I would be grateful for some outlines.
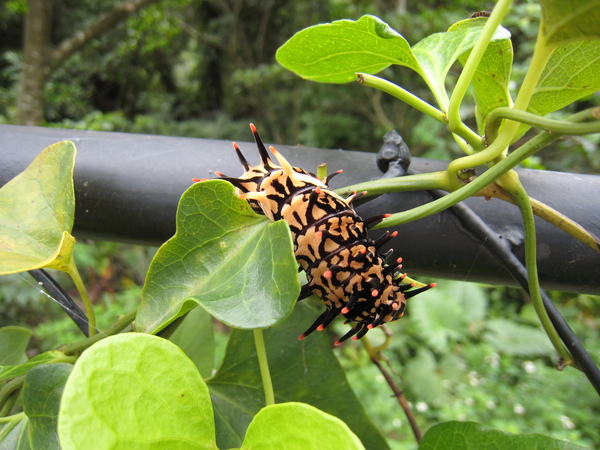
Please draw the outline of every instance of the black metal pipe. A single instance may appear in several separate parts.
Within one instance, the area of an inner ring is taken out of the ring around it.
[[[0,125],[0,186],[23,170],[45,147],[61,140],[73,140],[78,148],[75,173],[76,207],[74,234],[79,239],[102,239],[151,245],[159,245],[174,234],[177,202],[193,178],[214,177],[214,170],[235,176],[243,172],[229,142],[200,139],[118,133]],[[390,244],[403,259],[409,275],[515,285],[513,278],[488,250],[465,229],[451,212],[444,212],[397,228],[401,232]],[[539,272],[542,285],[547,289],[600,294],[600,255],[560,230],[537,219]],[[600,235],[600,177],[596,176],[520,169],[519,174],[529,194],[577,221],[596,235]],[[381,177],[374,153],[307,148],[276,145],[292,164],[311,170],[324,161],[331,170],[344,169],[344,174],[333,179],[334,188]],[[522,259],[523,234],[519,212],[516,207],[495,199],[472,198],[464,202],[503,239],[509,241],[516,254]],[[359,213],[365,217],[383,213],[405,210],[433,200],[426,191],[385,194],[359,207]],[[446,162],[413,158],[410,168],[420,172],[443,170]],[[240,146],[250,161],[258,161],[254,143],[241,142]]]

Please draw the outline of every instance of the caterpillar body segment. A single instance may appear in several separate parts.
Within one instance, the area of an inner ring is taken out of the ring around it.
[[[269,148],[277,163],[272,160],[255,127],[251,123],[250,127],[259,150],[261,163],[251,167],[235,142],[233,146],[245,171],[239,178],[220,176],[234,185],[240,198],[246,199],[254,210],[274,221],[283,219],[288,223],[293,237],[295,255],[301,269],[305,271],[308,282],[302,289],[299,300],[315,293],[327,308],[299,338],[302,339],[314,331],[325,329],[337,315],[343,315],[348,323],[354,323],[353,328],[336,342],[336,346],[348,338],[359,339],[367,333],[369,329],[401,317],[408,297],[428,289],[434,285],[410,291],[411,285],[399,284],[397,270],[401,267],[400,258],[388,265],[386,261],[392,252],[381,254],[377,250],[398,233],[387,233],[375,241],[368,237],[367,230],[390,215],[380,215],[363,221],[353,209],[352,202],[365,193],[356,193],[345,199],[330,189],[327,184],[330,179],[343,171],[334,172],[321,181],[314,174],[293,166],[273,147]]]

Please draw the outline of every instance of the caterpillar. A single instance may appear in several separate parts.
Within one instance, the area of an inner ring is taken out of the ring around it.
[[[255,126],[249,124],[262,161],[259,165],[251,166],[235,142],[233,146],[245,171],[239,178],[229,177],[219,172],[215,174],[233,185],[240,199],[246,199],[254,211],[274,221],[284,219],[288,224],[293,238],[295,255],[300,267],[305,271],[308,283],[303,286],[298,301],[314,294],[325,304],[326,309],[298,339],[303,339],[316,330],[324,330],[339,314],[345,317],[347,323],[354,323],[353,327],[334,343],[338,345],[349,338],[360,339],[371,329],[385,323],[396,320],[404,314],[407,299],[434,286],[434,284],[415,289],[415,283],[402,284],[401,280],[406,276],[398,273],[402,259],[398,258],[390,263],[386,263],[394,250],[379,254],[379,248],[398,234],[387,232],[376,240],[368,238],[367,230],[386,218],[389,214],[378,215],[362,221],[352,206],[353,201],[367,193],[355,193],[344,199],[328,187],[329,180],[343,171],[334,172],[321,180],[311,173],[292,165],[273,147],[268,148],[279,164],[273,162]]]

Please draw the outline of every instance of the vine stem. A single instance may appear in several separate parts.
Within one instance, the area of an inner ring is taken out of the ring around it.
[[[274,390],[270,373],[262,329],[255,329],[253,331],[258,360],[265,394],[265,402],[266,406],[275,404]]]
[[[546,333],[562,360],[561,366],[573,364],[573,359],[561,340],[549,317],[547,312],[543,304],[538,276],[536,254],[536,234],[533,210],[527,193],[520,181],[518,175],[515,171],[510,171],[505,174],[503,178],[504,189],[512,196],[520,210],[523,221],[525,234],[525,259],[528,277],[529,293],[534,308]]]
[[[448,107],[448,127],[449,131],[453,132],[464,125],[461,119],[460,112],[460,106],[480,62],[502,19],[506,14],[513,0],[500,0],[495,6],[469,56],[459,77],[451,95]]]
[[[509,120],[504,126],[494,141],[486,148],[479,153],[452,160],[448,166],[448,171],[449,177],[455,176],[455,174],[464,169],[490,163],[499,157],[503,155],[511,143],[519,128],[520,123],[515,121]],[[540,27],[536,44],[529,67],[522,84],[520,88],[512,109],[516,110],[525,111],[527,108],[543,70],[547,63],[552,53],[552,49],[544,44],[541,35],[542,32]]]
[[[560,137],[560,135],[553,133],[545,132],[533,138],[468,184],[443,197],[426,204],[411,209],[400,213],[396,213],[384,220],[379,224],[372,228],[375,229],[399,225],[442,211],[465,199],[483,189],[503,174],[511,169],[525,159]]]

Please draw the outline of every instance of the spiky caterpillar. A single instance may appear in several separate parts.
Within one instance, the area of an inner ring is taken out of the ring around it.
[[[388,232],[375,241],[367,236],[367,230],[389,215],[379,215],[363,221],[353,209],[352,202],[365,193],[354,194],[345,199],[328,188],[328,181],[342,171],[336,171],[321,181],[312,173],[291,165],[274,147],[269,148],[279,165],[273,163],[255,127],[250,124],[260,154],[261,164],[252,167],[234,142],[234,148],[245,171],[238,179],[215,173],[235,186],[241,199],[246,199],[254,210],[274,221],[283,219],[288,223],[293,237],[297,261],[306,273],[308,282],[302,289],[299,300],[314,294],[326,304],[326,309],[309,328],[298,338],[302,339],[314,331],[324,329],[340,314],[346,318],[346,323],[355,322],[354,327],[334,344],[338,345],[348,338],[358,339],[365,335],[368,330],[384,323],[396,320],[403,315],[407,299],[430,288],[433,284],[414,290],[414,284],[400,284],[401,277],[396,272],[401,266],[401,257],[386,265],[392,251],[380,255],[378,249],[397,234]]]

